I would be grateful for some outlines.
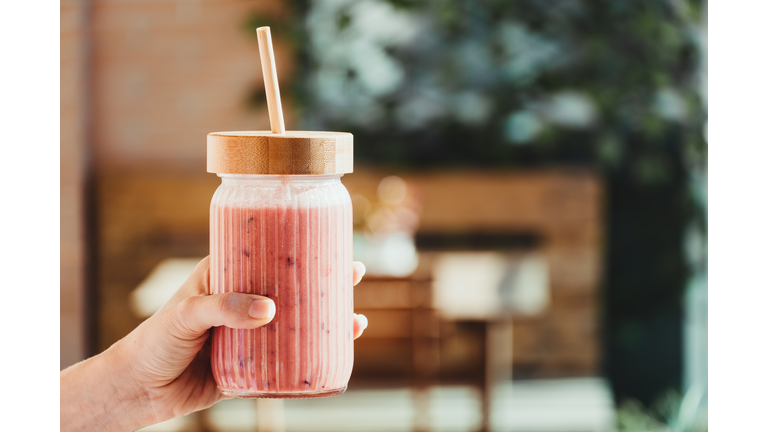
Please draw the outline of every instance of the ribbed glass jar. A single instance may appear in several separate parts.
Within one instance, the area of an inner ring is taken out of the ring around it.
[[[211,202],[211,263],[210,286],[211,294],[230,292],[252,293],[272,298],[276,305],[276,315],[268,325],[252,330],[232,329],[223,326],[212,329],[212,369],[218,387],[224,394],[245,398],[304,398],[333,396],[344,392],[352,370],[353,359],[352,234],[352,207],[349,194],[340,181],[341,175],[252,175],[218,174],[223,179]]]

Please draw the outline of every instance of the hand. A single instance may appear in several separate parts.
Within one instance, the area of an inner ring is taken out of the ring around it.
[[[221,394],[216,386],[210,367],[210,327],[225,325],[232,328],[253,329],[268,324],[275,315],[275,305],[271,299],[253,294],[233,293],[209,295],[209,258],[205,257],[197,266],[190,277],[160,310],[103,353],[61,372],[61,430],[132,430],[206,408],[221,400],[230,398]],[[359,337],[367,325],[366,316],[354,314],[353,331],[355,338]],[[365,271],[363,263],[355,262],[353,266],[353,285],[359,283]]]

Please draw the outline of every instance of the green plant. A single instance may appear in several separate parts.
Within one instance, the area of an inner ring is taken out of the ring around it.
[[[703,6],[700,0],[595,0],[591,1],[499,0],[420,1],[396,0],[294,0],[292,20],[275,16],[261,19],[276,26],[294,48],[299,66],[289,88],[305,129],[350,131],[356,135],[355,160],[394,168],[419,169],[461,167],[515,169],[550,167],[586,167],[602,174],[605,185],[606,236],[602,301],[606,372],[618,397],[634,397],[646,403],[666,388],[680,388],[682,296],[693,269],[685,254],[685,233],[693,227],[706,234],[705,204],[692,193],[694,177],[706,170],[707,145],[703,134],[707,117],[699,80],[701,50],[698,26]]]
[[[651,407],[646,407],[636,399],[627,399],[618,407],[616,415],[616,426],[618,432],[704,432],[708,430],[706,411],[701,409],[700,404],[703,395],[699,389],[693,388],[683,395],[674,389],[670,389],[655,400]]]

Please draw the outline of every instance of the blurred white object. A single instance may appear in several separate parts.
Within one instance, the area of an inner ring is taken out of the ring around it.
[[[353,255],[355,260],[362,261],[366,267],[366,273],[370,275],[400,277],[409,276],[418,267],[418,257],[413,236],[405,232],[394,232],[384,235],[376,236],[354,235]]]
[[[499,386],[493,397],[494,414],[492,421],[493,430],[508,432],[604,432],[614,430],[615,416],[610,385],[605,379],[589,378],[546,380],[506,381]],[[397,388],[358,390],[351,389],[341,396],[318,399],[298,399],[285,401],[285,429],[294,432],[355,432],[359,431],[380,432],[409,432],[415,430],[415,392],[407,387]],[[453,432],[478,430],[482,421],[480,395],[477,389],[467,386],[435,386],[429,389],[430,405],[427,414],[430,420],[430,432]],[[261,412],[253,409],[253,401],[235,400],[219,402],[206,412],[206,422],[210,430],[223,431],[253,431],[262,428]]]
[[[218,431],[248,431],[252,432],[260,430],[258,403],[261,400],[243,399],[235,398],[219,402],[203,412],[204,423],[207,430]]]
[[[541,312],[549,303],[549,288],[548,269],[545,259],[535,254],[515,255],[496,252],[458,252],[454,253],[441,253],[436,257],[433,268],[434,304],[443,316],[453,319],[477,319],[482,320],[497,317],[511,313],[529,315]]]
[[[406,197],[408,192],[408,188],[406,182],[401,178],[397,176],[388,176],[381,180],[377,189],[377,194],[381,200],[390,205],[395,206],[401,204]]]
[[[546,261],[542,256],[535,254],[528,254],[509,260],[506,272],[499,289],[503,304],[505,310],[520,315],[535,315],[541,313],[549,303],[549,288],[548,269]]]
[[[434,305],[442,315],[455,319],[485,319],[499,313],[498,288],[503,278],[506,265],[505,257],[501,254],[490,252],[463,252],[459,253],[444,253],[439,255],[433,264],[433,285]]]
[[[257,399],[256,401],[258,425],[258,432],[283,432],[286,430],[285,426],[284,403],[285,403],[283,399]]]
[[[195,426],[194,414],[193,414],[175,418],[140,429],[137,431],[144,432],[177,432],[190,430],[194,430]]]
[[[615,412],[609,383],[601,377],[544,380],[506,381],[499,385],[493,395],[494,414],[492,421],[493,430],[509,432],[605,432],[614,430]],[[370,390],[349,390],[344,394],[333,398],[288,400],[284,404],[284,429],[296,432],[354,432],[364,430],[374,432],[409,432],[414,430],[414,391],[408,387]],[[478,429],[481,424],[481,406],[480,395],[475,388],[467,386],[436,386],[429,389],[430,406],[428,412],[432,432],[454,432]],[[261,410],[253,405],[271,400],[257,400],[233,399],[220,402],[202,413],[206,430],[237,432],[262,431],[266,426]],[[148,432],[177,432],[199,430],[189,415],[142,429]]]
[[[135,315],[141,318],[149,317],[162,307],[186,280],[191,274],[201,258],[169,258],[160,262],[137,288],[132,291],[129,297],[129,304],[132,311]]]
[[[587,128],[594,124],[598,119],[598,112],[594,102],[588,94],[581,92],[570,90],[555,93],[547,98],[537,106],[539,113],[543,116],[550,122],[560,126],[572,128]]]
[[[508,381],[498,386],[494,395],[493,403],[495,407],[492,422],[493,430],[516,432],[570,432],[581,431],[606,432],[615,430],[615,411],[610,383],[605,379],[597,377],[515,381]]]

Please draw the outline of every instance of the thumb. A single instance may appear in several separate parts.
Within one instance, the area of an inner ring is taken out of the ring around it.
[[[268,324],[275,316],[276,308],[272,299],[257,295],[231,292],[222,294],[190,296],[168,311],[172,317],[171,330],[179,337],[187,339],[196,339],[215,326],[224,326],[240,329],[253,329]]]

